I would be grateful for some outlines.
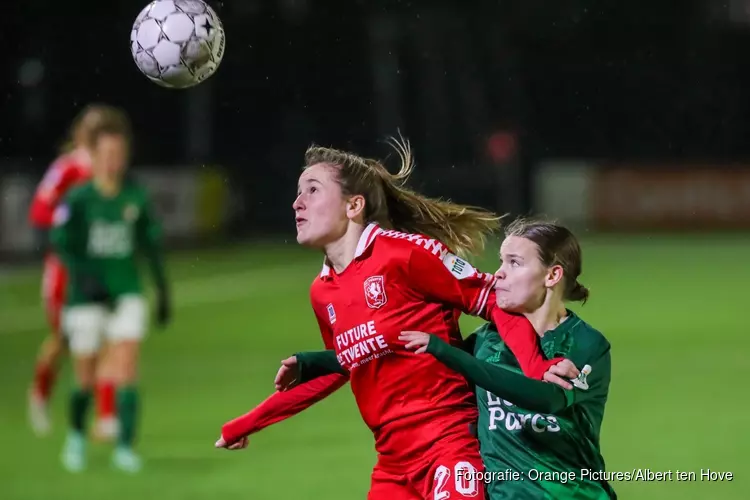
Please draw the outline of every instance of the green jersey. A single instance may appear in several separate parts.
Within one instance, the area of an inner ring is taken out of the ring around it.
[[[111,197],[102,196],[91,181],[72,190],[57,209],[51,236],[52,242],[61,254],[71,278],[67,294],[68,306],[87,302],[77,285],[75,277],[77,273],[86,273],[96,277],[104,286],[111,297],[116,298],[123,295],[143,293],[137,265],[137,253],[142,252],[149,258],[157,286],[163,286],[164,276],[161,254],[161,230],[154,217],[148,196],[144,189],[131,180],[125,179],[119,193]]]
[[[549,359],[560,356],[568,358],[580,368],[588,365],[591,370],[583,370],[572,391],[566,391],[562,409],[552,414],[544,414],[522,408],[497,396],[481,387],[476,388],[479,411],[478,433],[483,461],[489,474],[488,492],[490,499],[556,499],[565,498],[588,499],[603,499],[616,498],[615,492],[607,482],[598,480],[606,468],[600,450],[599,437],[610,380],[610,345],[602,335],[569,310],[569,317],[554,330],[547,332],[541,339],[542,350]],[[520,373],[519,365],[493,325],[488,324],[477,330],[473,354],[476,359]]]

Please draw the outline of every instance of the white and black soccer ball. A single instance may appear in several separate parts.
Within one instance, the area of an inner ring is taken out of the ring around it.
[[[187,88],[196,85],[215,73],[223,58],[225,47],[225,34],[220,20],[213,9],[202,0],[154,0],[145,7],[136,18],[131,33],[131,51],[136,64],[140,71],[152,81],[164,87],[173,88]]]

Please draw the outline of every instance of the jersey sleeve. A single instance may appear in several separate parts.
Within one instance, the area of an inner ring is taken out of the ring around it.
[[[78,270],[85,257],[86,233],[85,221],[83,219],[81,200],[71,193],[55,208],[52,218],[52,228],[50,232],[50,241],[63,260],[70,271],[74,273]]]
[[[79,180],[79,176],[73,167],[62,162],[58,162],[49,167],[49,168],[36,190],[30,207],[29,218],[32,225],[40,229],[50,229],[53,225],[54,211],[72,185]]]
[[[146,196],[142,205],[142,212],[139,217],[136,224],[136,231],[138,243],[143,252],[148,260],[150,269],[156,285],[158,289],[163,290],[166,286],[165,269],[163,253],[163,246],[162,229],[160,224],[156,217],[151,202]]]
[[[409,257],[408,278],[410,285],[429,300],[445,303],[468,314],[481,317],[495,323],[502,338],[518,360],[525,375],[541,380],[545,372],[562,359],[547,360],[542,353],[538,337],[530,322],[523,316],[508,313],[496,306],[494,289],[495,279],[492,274],[479,272],[468,262],[449,252],[433,252],[415,245]]]
[[[348,382],[349,376],[341,373],[333,373],[316,378],[305,383],[300,384],[287,391],[274,393],[253,410],[226,423],[222,428],[222,437],[229,443],[233,443],[246,436],[259,431],[268,426],[287,419],[301,412],[335,392]],[[331,349],[333,345],[333,333],[329,325],[324,321],[322,313],[316,305],[316,300],[312,300],[314,310],[324,344],[327,349]]]
[[[302,383],[333,373],[337,373],[348,376],[348,372],[340,365],[336,353],[332,348],[324,351],[310,351],[300,352],[295,354],[299,369],[299,381]]]
[[[581,369],[581,375],[573,381],[574,389],[570,393],[571,404],[579,404],[596,398],[607,399],[611,377],[611,359],[610,346],[608,342],[602,342],[594,349],[572,353],[571,360]]]
[[[567,391],[556,385],[528,378],[523,375],[510,370],[478,359],[464,350],[452,346],[445,342],[435,335],[431,335],[427,348],[427,352],[433,355],[442,363],[465,376],[469,382],[529,410],[546,413],[556,413],[572,403],[572,399],[565,395],[574,391]]]
[[[303,384],[298,385],[285,392],[276,392],[251,411],[224,424],[222,428],[222,437],[230,444],[235,442],[244,437],[257,432],[271,425],[289,418],[303,411],[317,402],[325,398],[347,383],[349,377],[339,374],[330,374],[315,379]]]

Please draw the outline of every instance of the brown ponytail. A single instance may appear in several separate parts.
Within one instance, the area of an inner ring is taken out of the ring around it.
[[[589,295],[589,289],[576,280],[571,290],[567,294],[566,299],[571,301],[578,302],[582,302],[583,305],[587,302]]]
[[[361,194],[365,199],[365,217],[368,222],[376,222],[385,228],[422,235],[441,241],[458,254],[465,256],[482,252],[489,235],[500,228],[501,217],[482,208],[463,205],[424,196],[406,187],[406,183],[414,168],[412,152],[408,141],[392,138],[389,142],[399,155],[401,163],[399,171],[395,174],[390,173],[380,161],[360,157],[343,151],[315,146],[308,148],[305,157],[306,166],[325,163],[339,168],[339,181],[345,195]]]

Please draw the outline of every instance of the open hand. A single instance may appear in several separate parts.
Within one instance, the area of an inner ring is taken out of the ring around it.
[[[554,383],[568,390],[572,389],[573,385],[568,381],[576,378],[579,376],[580,372],[573,363],[573,362],[567,359],[565,359],[550,367],[547,372],[545,372],[543,379],[544,381]]]
[[[415,350],[415,353],[420,354],[426,352],[430,337],[430,334],[416,331],[402,331],[400,336],[398,337],[400,341],[406,342],[405,348],[408,350]]]
[[[281,361],[281,366],[278,371],[274,381],[275,387],[276,390],[282,392],[290,389],[297,385],[299,380],[300,370],[296,356],[292,356]]]

